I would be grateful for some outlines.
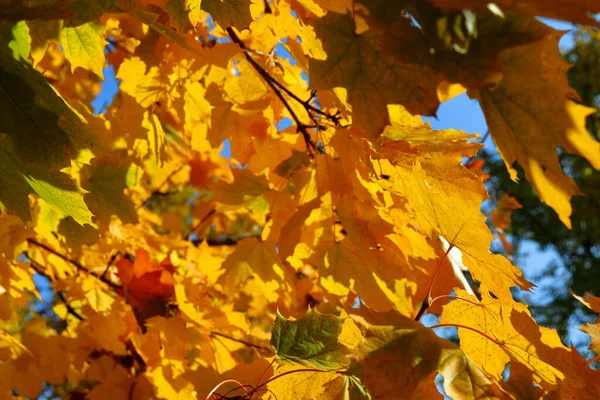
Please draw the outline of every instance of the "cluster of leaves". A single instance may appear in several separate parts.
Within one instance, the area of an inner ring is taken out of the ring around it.
[[[561,165],[568,170],[582,192],[587,195],[573,198],[572,230],[567,229],[560,221],[554,212],[543,204],[527,182],[523,179],[519,182],[512,181],[506,172],[502,160],[486,152],[480,152],[478,156],[485,159],[484,171],[491,176],[488,185],[492,197],[502,197],[508,193],[516,198],[523,208],[513,214],[509,232],[511,236],[517,263],[522,243],[532,241],[555,254],[549,265],[538,267],[540,278],[548,282],[537,290],[544,303],[532,308],[537,320],[551,326],[555,326],[565,333],[568,325],[575,323],[579,325],[587,318],[583,313],[588,309],[570,295],[570,291],[577,293],[589,292],[594,295],[599,295],[600,275],[595,267],[600,261],[600,248],[596,238],[600,237],[600,221],[595,216],[600,214],[600,171],[594,169],[581,157],[565,153],[559,155]],[[597,107],[600,103],[600,33],[597,28],[580,27],[573,36],[573,43],[563,56],[574,65],[568,72],[569,83],[576,89],[584,104]],[[587,117],[587,128],[597,139],[600,134],[600,111]],[[518,175],[523,178],[522,169]]]
[[[1,392],[34,398],[45,385],[51,385],[60,397],[119,398],[441,398],[435,379],[441,374],[443,390],[451,398],[593,398],[600,388],[599,376],[576,351],[563,346],[556,331],[536,325],[526,305],[514,301],[510,288],[530,289],[531,285],[507,258],[489,251],[493,237],[479,208],[487,197],[480,169],[461,163],[480,149],[475,137],[455,130],[433,131],[419,115],[434,115],[439,104],[465,91],[480,102],[497,146],[513,178],[517,161],[542,200],[552,207],[565,225],[570,226],[571,196],[580,192],[560,167],[556,146],[584,157],[597,169],[600,164],[600,146],[585,129],[585,118],[594,110],[580,104],[566,77],[567,66],[557,51],[560,33],[539,22],[534,15],[566,17],[577,23],[596,23],[587,15],[600,7],[585,0],[548,4],[542,1],[410,0],[391,2],[380,0],[149,0],[75,1],[35,0],[3,3],[0,12],[0,98],[3,108],[0,127],[0,262]],[[23,312],[37,291],[31,278],[35,272],[48,278],[57,296],[52,315],[64,323],[56,324]],[[102,115],[92,113],[91,102],[99,92],[106,63],[116,69],[120,92]],[[508,198],[493,220],[501,234],[516,204]],[[440,327],[458,327],[460,348],[434,334]],[[427,328],[417,322],[425,312],[440,316],[439,325]],[[230,144],[231,158],[221,155],[225,141]],[[292,121],[292,126],[280,130],[282,121]]]

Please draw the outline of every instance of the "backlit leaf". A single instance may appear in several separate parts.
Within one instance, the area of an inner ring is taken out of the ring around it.
[[[450,322],[473,328],[470,330],[458,327],[461,341],[461,348],[479,365],[483,367],[493,376],[498,378],[509,361],[521,364],[533,372],[535,381],[545,388],[562,385],[567,386],[573,383],[569,370],[558,367],[569,365],[571,361],[570,349],[563,346],[557,333],[550,329],[537,327],[526,306],[518,303],[494,299],[484,291],[482,300],[479,305],[477,299],[457,288],[457,295],[471,300],[473,303],[458,299],[445,306],[440,322]]]
[[[439,372],[443,378],[443,386],[447,395],[457,399],[495,399],[506,398],[494,382],[459,349],[452,343],[435,335],[432,331],[413,321],[396,313],[392,313],[376,315],[367,309],[360,309],[354,319],[364,333],[364,338],[357,358],[350,367],[349,371],[360,378],[370,393],[373,399],[402,397],[412,399],[425,398],[442,398],[437,392],[430,397],[431,375]],[[395,371],[401,367],[405,373],[397,375]]]
[[[334,370],[348,364],[347,355],[357,347],[360,341],[360,332],[353,322],[348,316],[343,314],[339,317],[331,314],[321,314],[316,310],[312,310],[297,320],[287,320],[278,313],[272,333],[271,343],[280,359],[294,362],[323,370]]]
[[[67,20],[61,31],[59,40],[64,50],[66,58],[70,61],[73,70],[78,67],[90,70],[103,79],[103,71],[105,59],[104,54],[104,48],[105,44],[104,35],[104,27],[94,22],[83,22],[75,20]]]
[[[120,160],[111,157],[95,159],[92,165],[85,168],[82,172],[86,177],[82,183],[83,187],[90,193],[84,196],[86,202],[94,212],[98,222],[102,221],[105,222],[109,221],[112,215],[116,215],[125,223],[134,223],[137,219],[137,215],[134,204],[124,193],[125,189],[135,187],[141,176],[141,172],[138,166],[125,158]]]
[[[562,147],[568,152],[583,155],[596,168],[600,168],[600,144],[586,131],[585,118],[594,110],[573,102],[578,97],[568,85],[566,74],[568,66],[560,57],[557,48],[557,43],[562,33],[548,29],[546,36],[532,44],[506,49],[499,55],[504,69],[504,78],[498,87],[493,90],[483,90],[473,93],[480,101],[496,143],[514,181],[518,174],[512,166],[516,160],[525,171],[526,178],[532,183],[543,201],[554,208],[563,223],[570,228],[571,196],[580,193],[573,181],[561,169],[555,147]]]
[[[388,120],[386,104],[403,104],[411,113],[429,115],[434,114],[439,103],[436,92],[437,83],[435,73],[409,60],[412,56],[417,58],[425,56],[419,46],[420,42],[418,31],[406,20],[400,20],[396,28],[398,35],[405,37],[406,43],[412,43],[405,48],[406,54],[397,54],[399,59],[384,53],[385,39],[384,34],[373,29],[356,35],[353,20],[349,14],[343,15],[330,14],[317,21],[315,29],[318,37],[324,39],[324,48],[327,55],[327,60],[310,60],[310,85],[318,90],[331,89],[338,86],[348,88],[348,101],[352,104],[354,122],[377,136]]]
[[[206,11],[212,15],[216,22],[224,28],[232,26],[240,30],[247,28],[252,19],[250,12],[250,0],[202,0],[201,7]]]

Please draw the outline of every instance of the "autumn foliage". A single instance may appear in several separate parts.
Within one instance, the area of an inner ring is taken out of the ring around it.
[[[476,136],[455,130],[435,131],[420,116],[434,116],[440,104],[464,92],[480,103],[494,141],[513,179],[518,164],[543,201],[570,227],[571,197],[582,193],[559,165],[557,149],[585,157],[594,168],[600,168],[600,146],[585,129],[585,118],[594,110],[581,104],[565,75],[569,67],[557,52],[561,33],[540,22],[536,16],[565,19],[580,24],[599,25],[590,15],[600,11],[597,1],[363,0],[193,0],[0,1],[0,397],[36,398],[43,389],[60,398],[121,399],[434,399],[446,395],[454,399],[594,399],[600,391],[600,375],[575,349],[564,346],[555,330],[537,325],[526,305],[514,300],[513,291],[533,288],[507,257],[490,252],[492,240],[498,240],[510,255],[510,242],[505,233],[518,201],[504,196],[490,216],[479,211],[487,198]],[[106,66],[115,70],[119,92],[100,114],[91,105],[101,90]],[[592,338],[591,349],[600,355],[600,324],[582,327]],[[42,294],[34,284],[34,273],[49,281],[53,292]],[[458,327],[458,342],[439,337],[443,327]],[[600,299],[587,295],[578,299],[600,313]],[[427,314],[439,319],[429,328],[420,322]]]

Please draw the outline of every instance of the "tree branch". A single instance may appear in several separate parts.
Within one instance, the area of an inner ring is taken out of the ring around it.
[[[301,133],[306,144],[307,150],[312,159],[314,155],[312,151],[322,152],[311,137],[309,129],[318,129],[321,127],[318,123],[317,119],[313,113],[324,117],[334,123],[336,127],[340,127],[340,118],[339,114],[331,115],[310,104],[316,93],[315,91],[308,100],[303,100],[276,80],[250,55],[250,51],[230,26],[226,30],[232,41],[240,47],[243,51],[246,59],[271,88],[289,112],[297,127],[297,132]],[[284,93],[303,106],[315,125],[307,125],[301,122],[298,116],[284,95]]]
[[[68,302],[63,292],[59,291],[56,291],[57,295],[64,304],[66,308],[68,313],[70,314],[80,321],[84,321],[86,319],[78,313]]]
[[[136,210],[138,210],[142,207],[149,201],[150,201],[153,196],[161,193],[160,190],[169,182],[172,177],[182,170],[185,166],[186,165],[182,165],[171,172],[156,189],[152,190],[151,194],[139,204],[136,208]]]
[[[454,248],[454,244],[450,244],[449,248],[446,251],[443,256],[438,263],[438,264],[430,282],[426,296],[417,314],[414,319],[415,321],[419,321],[422,316],[427,310],[430,306],[432,302],[432,291],[435,280],[444,260],[448,257],[449,252]]]
[[[68,313],[72,315],[77,319],[82,321],[86,319],[78,313],[68,302],[63,292],[59,291],[55,291],[57,295],[62,302],[66,307]],[[34,271],[40,275],[43,276],[50,281],[53,281],[52,277],[47,274],[44,270],[43,266],[36,261],[30,258],[25,251],[25,255],[27,256],[29,264]]]
[[[79,270],[77,271],[83,271],[91,276],[92,276],[116,290],[122,289],[120,285],[118,285],[102,276],[101,276],[90,271],[85,267],[78,262],[70,259],[48,246],[35,240],[35,239],[28,238],[27,241],[29,243],[37,246],[73,265]],[[29,261],[31,259],[28,257]]]
[[[116,258],[120,253],[121,252],[117,251],[112,254],[106,267],[102,274],[99,277],[103,279]]]
[[[189,233],[185,235],[183,239],[187,241],[194,232],[200,227],[210,218],[216,213],[216,209],[212,208],[205,216],[200,219],[196,224],[192,226]]]

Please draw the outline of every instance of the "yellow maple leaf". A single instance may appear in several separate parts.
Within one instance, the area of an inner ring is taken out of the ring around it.
[[[589,323],[578,329],[588,334],[591,338],[590,349],[597,353],[595,354],[600,354],[600,316],[595,323]],[[573,294],[574,297],[590,309],[596,313],[600,313],[600,298],[599,298],[588,293],[586,293],[584,298]]]
[[[284,364],[277,367],[274,372],[275,377],[282,374],[290,374],[283,378],[274,380],[265,386],[270,392],[262,395],[265,397],[270,394],[273,399],[297,399],[302,400],[339,398],[345,391],[348,379],[333,372],[304,371],[296,365],[290,364]]]
[[[96,74],[101,78],[104,78],[103,71],[105,61],[104,50],[105,45],[104,32],[104,26],[96,22],[84,22],[73,20],[66,20],[59,35],[59,40],[64,50],[66,58],[71,64],[72,72],[75,68],[80,67],[90,70]]]
[[[569,67],[562,59],[558,51],[557,44],[562,33],[546,27],[545,36],[532,43],[503,50],[499,56],[504,76],[500,84],[492,90],[471,91],[471,95],[479,99],[494,139],[513,180],[517,179],[517,172],[512,166],[516,160],[525,171],[526,178],[532,183],[542,200],[553,208],[567,227],[571,227],[570,218],[571,211],[570,198],[580,193],[573,180],[562,171],[555,148],[562,147],[568,152],[584,156],[596,168],[600,168],[600,144],[586,131],[585,118],[594,111],[590,108],[576,103],[571,99],[577,99],[577,95],[568,84],[566,72]]]
[[[511,301],[492,298],[485,289],[481,291],[483,299],[479,301],[462,289],[456,289],[457,296],[461,297],[444,306],[440,323],[445,324],[455,324],[459,326],[459,336],[461,340],[461,349],[490,374],[499,380],[506,365],[510,361],[521,364],[533,372],[536,382],[546,389],[561,385],[569,385],[569,371],[563,368],[571,362],[571,350],[563,346],[556,331],[546,328],[538,327],[525,305]]]
[[[284,272],[278,255],[273,245],[261,242],[254,238],[248,238],[239,242],[234,252],[230,254],[224,262],[222,266],[225,270],[225,274],[220,277],[219,281],[228,293],[234,293],[244,286],[247,280],[252,277],[264,284],[264,293],[272,302],[278,297],[275,292],[284,281]]]
[[[364,338],[349,370],[353,374],[357,376],[373,398],[404,398],[409,399],[440,398],[440,394],[431,387],[438,371],[443,378],[444,392],[453,399],[501,399],[506,398],[495,382],[466,355],[453,344],[435,335],[435,333],[412,320],[393,311],[385,313],[377,313],[365,307],[361,307],[352,312],[351,316],[363,333]],[[395,370],[400,366],[404,366],[404,374],[396,374]]]

